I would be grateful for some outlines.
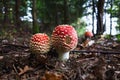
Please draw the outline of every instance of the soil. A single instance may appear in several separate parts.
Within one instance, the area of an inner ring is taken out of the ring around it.
[[[51,48],[51,51],[46,54],[40,54],[39,56],[32,53],[31,52],[29,48],[29,42],[30,34],[29,37],[23,36],[25,37],[20,38],[20,36],[16,37],[13,37],[15,38],[11,40],[7,39],[0,39],[0,80],[120,80],[120,42],[118,42],[113,40],[103,39],[105,38],[94,39],[95,41],[95,43],[90,46],[89,47],[86,42],[84,46],[79,43],[76,49],[70,52],[70,59],[66,61],[59,61],[57,57],[57,53],[53,50]]]

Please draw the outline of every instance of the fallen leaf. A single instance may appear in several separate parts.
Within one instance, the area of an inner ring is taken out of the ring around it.
[[[20,72],[19,71],[19,75],[21,75],[27,72],[28,71],[30,71],[34,69],[26,65],[23,69],[21,68],[19,68]]]
[[[45,74],[41,79],[42,80],[63,80],[63,78],[62,74],[59,74],[55,72],[46,71]]]
[[[0,60],[2,60],[4,57],[5,56],[0,56]]]

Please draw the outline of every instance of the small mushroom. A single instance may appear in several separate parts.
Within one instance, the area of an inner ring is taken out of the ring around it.
[[[37,54],[42,53],[43,54],[48,52],[50,49],[50,39],[47,34],[43,33],[37,33],[33,35],[30,40],[30,50],[34,53],[39,53]]]
[[[81,46],[85,48],[86,47],[93,45],[95,42],[95,41],[90,39],[93,37],[93,33],[89,31],[86,31],[84,35],[85,37],[85,39],[81,45]]]
[[[59,59],[63,61],[65,61],[69,59],[69,52],[75,48],[76,48],[78,42],[78,38],[76,30],[74,29],[75,28],[69,25],[59,25],[56,27],[55,28],[53,31],[51,38],[51,43],[53,48],[55,48],[55,49],[58,54]]]
[[[93,33],[89,31],[86,31],[85,34],[84,34],[86,39],[91,39],[92,36],[93,38]]]

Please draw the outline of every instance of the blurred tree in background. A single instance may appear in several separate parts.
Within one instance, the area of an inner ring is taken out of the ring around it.
[[[32,27],[33,31],[33,34],[36,33],[40,32],[39,31],[39,27],[37,21],[37,7],[36,6],[37,0],[32,0],[32,13],[33,25],[33,29]]]
[[[82,32],[79,30],[82,29],[82,31],[85,31],[86,23],[87,21],[84,22],[84,21],[80,19],[84,16],[91,15],[93,15],[92,19],[93,25],[92,23],[93,29],[93,33],[94,31],[95,18],[96,20],[97,18],[97,25],[96,34],[100,35],[104,33],[105,29],[104,22],[104,13],[110,14],[112,15],[111,18],[115,17],[119,20],[117,20],[118,25],[116,27],[120,32],[120,14],[119,16],[120,8],[120,1],[118,0],[0,0],[0,30],[1,30],[7,27],[7,28],[11,29],[10,28],[22,29],[24,28],[31,29],[33,33],[42,32],[51,33],[54,27],[60,24],[70,24],[74,26],[77,30],[78,33]],[[109,5],[113,6],[112,7],[108,6],[106,8],[104,4]],[[88,12],[88,11],[90,8],[92,12]],[[27,17],[28,19],[25,18]],[[81,24],[78,24],[79,23]]]
[[[97,32],[96,30],[97,35],[102,35],[103,34],[105,30],[104,29],[103,22],[103,18],[104,8],[105,0],[98,0],[97,3]]]
[[[113,8],[111,10],[113,11],[109,12],[112,14],[112,17],[117,17],[118,18],[117,23],[119,25],[116,26],[117,30],[119,30],[120,32],[120,0],[114,0],[116,1],[112,0],[114,1],[113,4]]]
[[[48,31],[55,27],[56,25],[61,24],[70,24],[78,20],[76,19],[82,17],[85,10],[85,7],[82,6],[88,1],[86,0],[48,0],[50,1],[46,0],[40,0],[36,3],[38,3],[37,7],[38,13],[37,11],[38,16],[38,20],[41,21],[42,25],[43,26],[39,26],[41,27],[41,31],[44,31],[45,29],[47,30],[48,28]]]

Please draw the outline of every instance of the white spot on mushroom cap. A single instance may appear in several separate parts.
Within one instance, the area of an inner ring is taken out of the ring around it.
[[[67,32],[67,30],[64,31]]]

